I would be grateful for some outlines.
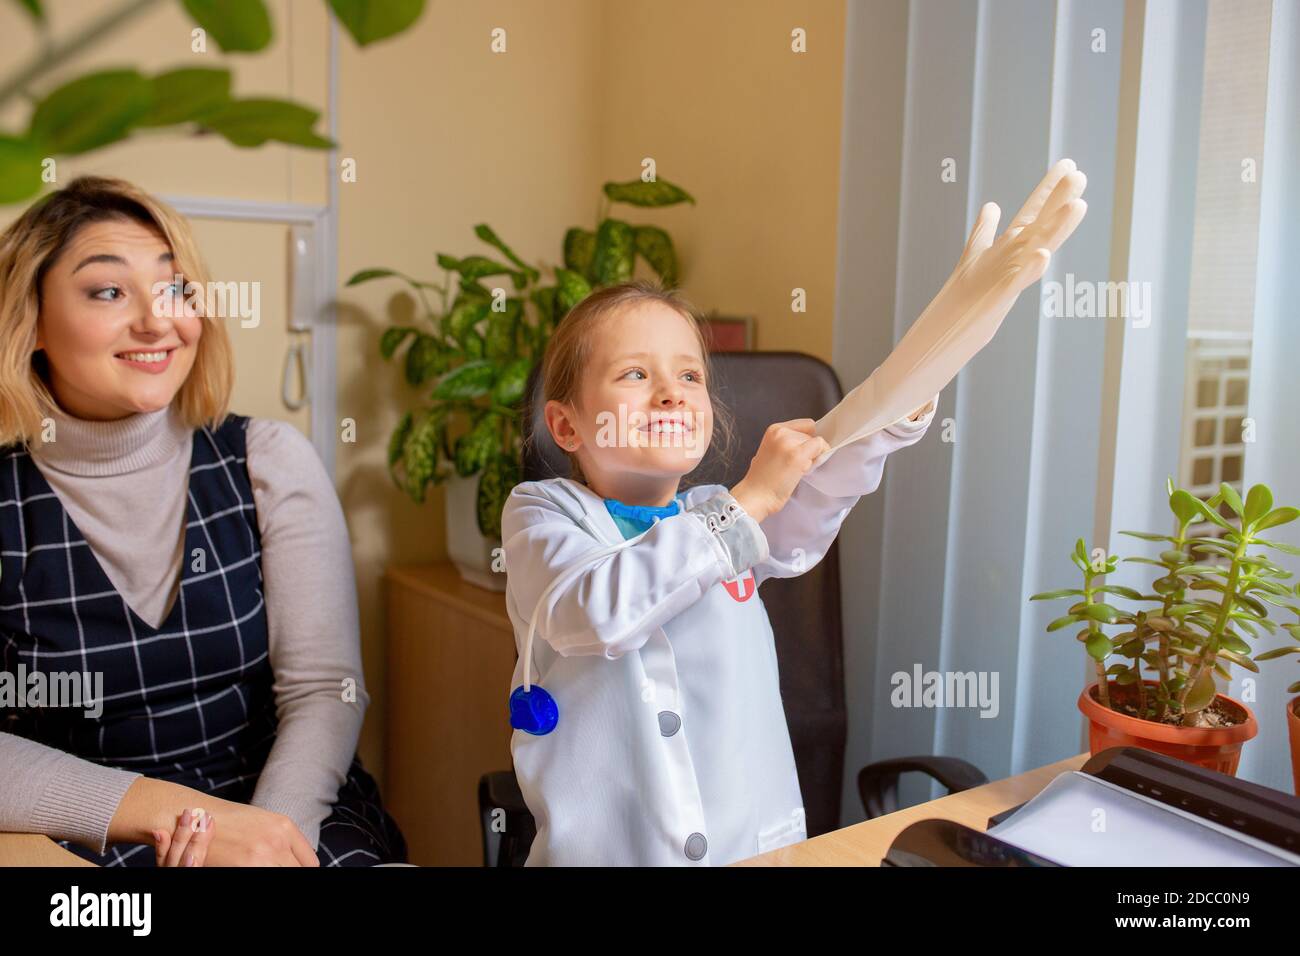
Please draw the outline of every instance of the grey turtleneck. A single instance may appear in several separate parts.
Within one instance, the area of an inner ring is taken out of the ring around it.
[[[261,536],[263,582],[279,729],[250,803],[292,818],[315,848],[321,822],[328,816],[353,758],[368,698],[362,673],[356,592],[347,527],[334,488],[310,442],[291,426],[274,420],[251,419],[247,435],[247,463]],[[156,628],[165,619],[177,595],[183,559],[183,530],[193,435],[171,407],[110,422],[86,421],[56,411],[54,441],[33,449],[31,455],[117,590],[140,617]],[[107,767],[11,734],[0,733],[0,832],[32,832],[77,842],[103,854],[110,821],[136,773]],[[355,701],[347,700],[343,688],[355,681]]]

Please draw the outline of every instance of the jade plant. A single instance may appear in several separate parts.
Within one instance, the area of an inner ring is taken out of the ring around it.
[[[1122,560],[1158,568],[1149,593],[1103,581],[1121,559],[1098,548],[1090,555],[1080,537],[1070,558],[1083,575],[1083,586],[1034,594],[1029,600],[1076,599],[1065,615],[1050,622],[1048,632],[1082,623],[1076,636],[1096,666],[1098,702],[1104,707],[1147,720],[1183,726],[1204,726],[1223,719],[1212,711],[1217,694],[1215,674],[1230,680],[1230,663],[1258,673],[1257,662],[1300,651],[1300,647],[1280,648],[1253,656],[1249,639],[1258,639],[1260,629],[1274,635],[1279,625],[1269,618],[1269,604],[1300,615],[1300,587],[1280,583],[1292,575],[1269,560],[1267,549],[1300,556],[1300,548],[1264,537],[1263,532],[1300,518],[1300,508],[1274,507],[1271,490],[1261,483],[1251,488],[1244,501],[1233,487],[1223,482],[1217,494],[1204,501],[1169,481],[1166,487],[1177,530],[1172,534],[1126,531],[1120,533],[1165,545],[1158,558],[1127,557]],[[1208,522],[1217,527],[1220,536],[1192,535],[1193,526]],[[1110,692],[1109,682],[1132,690],[1118,700]],[[1300,625],[1287,623],[1281,626],[1300,638]],[[1220,513],[1225,506],[1233,521]],[[1289,689],[1300,690],[1300,681]]]
[[[678,262],[670,236],[658,226],[634,225],[607,215],[611,202],[643,207],[662,207],[695,200],[680,187],[662,180],[605,184],[595,229],[569,228],[563,237],[562,266],[538,268],[527,263],[486,224],[475,226],[475,235],[500,255],[436,256],[444,274],[442,282],[425,281],[388,268],[361,269],[347,281],[348,287],[387,277],[405,282],[419,306],[418,325],[391,325],[382,332],[378,346],[383,359],[402,361],[407,384],[417,388],[429,387],[415,407],[405,411],[389,439],[388,464],[393,481],[417,503],[424,502],[428,486],[442,483],[454,474],[464,477],[479,475],[476,497],[477,527],[487,537],[499,537],[502,507],[521,473],[524,392],[531,370],[541,359],[553,329],[570,309],[595,289],[631,279],[638,259],[645,262],[666,288],[677,285]]]

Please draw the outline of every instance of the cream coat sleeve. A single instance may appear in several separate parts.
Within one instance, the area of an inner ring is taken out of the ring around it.
[[[632,543],[592,562],[550,592],[538,607],[541,596],[559,575],[595,551],[608,546],[566,511],[547,489],[550,482],[524,482],[513,489],[503,510],[502,528],[509,601],[526,628],[535,612],[538,616],[535,637],[562,656],[599,655],[614,659],[641,647],[656,629],[702,598],[712,587],[747,570],[734,564],[764,558],[768,550],[758,523],[741,511],[733,521],[709,522],[707,510],[729,499],[729,495],[714,497],[679,514],[660,520]]]
[[[862,496],[874,492],[881,482],[886,458],[893,452],[916,443],[926,433],[937,411],[938,397],[936,393],[926,414],[914,421],[903,418],[884,428],[841,447],[803,477],[783,508],[763,521],[760,526],[768,541],[769,557],[755,565],[756,586],[771,577],[795,577],[811,569],[825,556],[849,512]]]

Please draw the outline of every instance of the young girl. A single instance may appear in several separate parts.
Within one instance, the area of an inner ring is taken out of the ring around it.
[[[780,693],[773,634],[758,589],[766,578],[799,575],[821,561],[857,498],[878,488],[887,455],[920,439],[933,419],[935,401],[878,433],[840,449],[823,464],[851,494],[831,498],[801,479],[827,447],[808,418],[770,425],[745,477],[731,489],[710,484],[679,492],[680,480],[695,468],[712,439],[715,412],[702,329],[689,306],[673,294],[642,283],[626,283],[594,292],[565,317],[548,346],[542,369],[549,435],[568,453],[578,478],[525,482],[514,488],[502,513],[508,608],[521,654],[512,685],[555,701],[555,723],[514,708],[513,758],[520,788],[538,826],[528,865],[721,865],[806,838],[803,804]],[[593,560],[592,554],[623,541],[631,543]]]
[[[879,487],[887,455],[920,439],[931,423],[939,392],[994,334],[1021,292],[1043,275],[1051,256],[1083,219],[1086,178],[1068,158],[1053,165],[1003,233],[994,241],[1000,211],[994,202],[982,206],[955,271],[882,365],[819,423],[804,418],[770,425],[744,478],[730,489],[714,484],[678,491],[709,445],[715,420],[706,347],[692,310],[673,294],[631,282],[592,293],[563,319],[547,348],[542,369],[547,431],[569,455],[576,478],[526,482],[514,488],[502,513],[508,606],[520,653],[511,697],[512,749],[519,786],[538,826],[528,864],[725,864],[800,840],[806,836],[801,794],[781,700],[773,635],[758,589],[766,578],[798,576],[821,561],[857,499]]]

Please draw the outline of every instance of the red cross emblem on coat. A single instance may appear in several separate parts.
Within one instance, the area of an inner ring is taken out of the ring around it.
[[[736,602],[743,602],[749,599],[755,592],[756,582],[751,568],[738,577],[722,582],[727,591]]]

